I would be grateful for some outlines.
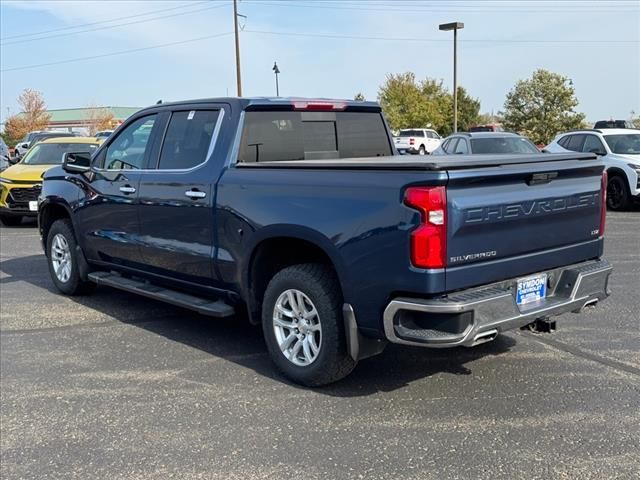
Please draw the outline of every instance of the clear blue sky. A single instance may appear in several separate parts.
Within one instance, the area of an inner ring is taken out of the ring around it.
[[[585,1],[581,0],[484,1],[472,0],[423,1],[403,0],[241,0],[238,11],[247,16],[240,35],[244,95],[275,95],[272,65],[276,59],[280,68],[280,93],[285,96],[315,96],[349,98],[359,91],[373,100],[387,73],[414,71],[419,78],[436,77],[452,85],[452,33],[438,31],[438,23],[461,20],[466,26],[459,36],[459,83],[482,102],[482,112],[500,111],[506,94],[518,79],[527,78],[536,68],[546,68],[572,78],[580,104],[578,108],[591,120],[629,117],[631,111],[640,112],[640,0]],[[67,108],[92,105],[145,106],[163,100],[235,95],[232,0],[186,1],[22,1],[0,0],[1,52],[0,117],[17,110],[16,98],[25,87],[41,90],[50,108]],[[145,49],[119,55],[110,54],[134,49]]]

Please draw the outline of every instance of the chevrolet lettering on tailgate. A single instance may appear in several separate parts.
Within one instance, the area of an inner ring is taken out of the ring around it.
[[[551,199],[527,201],[504,205],[499,205],[474,208],[466,210],[465,223],[469,224],[495,220],[512,219],[520,217],[524,218],[534,216],[541,215],[563,211],[598,206],[600,192],[589,193]]]

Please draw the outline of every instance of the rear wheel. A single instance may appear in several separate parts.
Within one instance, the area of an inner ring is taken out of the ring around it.
[[[333,272],[322,264],[301,264],[288,267],[276,274],[268,284],[263,301],[262,318],[263,333],[271,358],[284,375],[295,382],[309,386],[318,386],[331,383],[345,377],[352,371],[356,364],[347,351],[342,315],[342,300],[338,282]]]
[[[57,289],[63,293],[69,295],[79,295],[88,293],[95,288],[95,284],[81,280],[79,271],[77,257],[77,245],[70,220],[66,219],[62,219],[54,222],[49,231],[47,239],[47,250],[48,264],[51,277]]]
[[[426,149],[424,145],[421,145],[419,149],[419,155],[425,155],[426,153]]]
[[[17,226],[21,224],[22,220],[22,216],[5,215],[1,215],[3,216],[0,216],[0,220],[4,226]]]
[[[607,186],[607,206],[612,210],[622,210],[627,209],[630,205],[631,197],[626,179],[619,175],[614,175],[609,178]]]

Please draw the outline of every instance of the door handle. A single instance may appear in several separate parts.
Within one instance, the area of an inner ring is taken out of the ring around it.
[[[136,190],[135,188],[130,186],[131,185],[126,185],[119,188],[120,192],[127,194],[131,194],[136,192]]]
[[[185,192],[185,195],[190,198],[195,199],[201,199],[206,197],[206,193],[198,190],[193,189]]]

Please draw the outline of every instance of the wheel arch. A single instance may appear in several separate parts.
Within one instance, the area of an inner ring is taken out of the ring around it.
[[[45,199],[41,204],[38,211],[38,225],[43,245],[46,252],[46,242],[49,231],[54,222],[60,219],[67,218],[71,220],[73,225],[73,221],[70,207],[65,202],[57,201],[53,201],[49,199]]]
[[[288,266],[303,263],[321,263],[330,267],[335,273],[343,298],[347,293],[344,288],[348,283],[346,279],[346,270],[336,246],[325,236],[318,232],[308,228],[290,225],[279,225],[265,228],[257,235],[248,250],[247,260],[242,269],[242,287],[252,323],[259,323],[263,296],[268,283],[275,273]]]
[[[613,166],[606,169],[609,178],[613,177],[614,176],[620,176],[624,178],[628,187],[630,186],[629,179],[628,175],[627,174],[624,169],[623,169],[619,167]]]

